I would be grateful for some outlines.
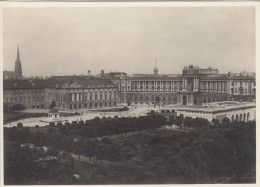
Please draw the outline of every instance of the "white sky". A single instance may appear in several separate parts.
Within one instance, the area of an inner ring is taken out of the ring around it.
[[[181,73],[184,66],[191,64],[204,68],[210,66],[219,68],[220,73],[248,71],[255,71],[255,21],[254,8],[246,7],[184,7],[152,8],[146,7],[126,8],[120,7],[108,8],[92,8],[5,8],[3,12],[3,60],[4,69],[13,71],[16,58],[17,46],[20,45],[20,55],[24,76],[38,75],[36,76],[74,74],[87,74],[89,68],[93,74],[99,73],[103,69],[107,72],[118,70],[129,74],[138,73],[152,73],[155,59],[160,73]]]

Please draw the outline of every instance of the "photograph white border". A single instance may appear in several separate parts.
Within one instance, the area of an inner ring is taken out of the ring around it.
[[[260,87],[259,79],[260,67],[260,56],[259,58],[260,50],[260,43],[259,39],[260,31],[260,3],[255,1],[249,2],[0,2],[0,42],[1,40],[0,49],[0,65],[1,69],[0,78],[1,78],[0,85],[0,106],[1,104],[0,115],[1,123],[2,127],[0,131],[0,159],[1,157],[0,166],[0,186],[4,186],[4,175],[3,170],[4,172],[3,163],[4,165],[3,142],[3,106],[3,43],[3,9],[10,7],[11,8],[21,8],[28,7],[32,8],[41,7],[90,7],[217,7],[255,7],[256,39],[256,78],[256,88]],[[260,169],[259,161],[260,149],[259,145],[260,139],[260,129],[256,123],[256,126],[256,177],[256,184],[196,184],[192,185],[193,187],[200,186],[239,186],[237,187],[260,186],[259,178],[260,179],[259,173]],[[260,121],[260,115],[258,115],[259,98],[259,94],[257,89],[256,108],[256,121]],[[180,185],[171,184],[166,186],[180,186],[182,187],[191,185],[178,184]],[[114,186],[116,185],[105,185],[107,187]],[[149,186],[147,185],[134,185],[137,186]],[[90,186],[101,186],[99,185],[87,185]],[[152,185],[156,187],[163,185]],[[133,186],[131,185],[123,185],[126,186]],[[47,186],[53,186],[51,185],[44,185]]]

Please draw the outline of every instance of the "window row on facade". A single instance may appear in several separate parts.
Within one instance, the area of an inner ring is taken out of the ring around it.
[[[23,97],[5,97],[4,100],[5,103],[14,103],[19,102],[23,103],[30,102],[44,102],[45,98],[44,96],[37,97],[31,96],[25,96]]]
[[[70,107],[68,108],[73,109],[92,109],[97,108],[108,107],[117,106],[117,102],[115,101],[109,101],[107,102],[97,102],[81,103],[70,103]],[[61,104],[57,105],[60,107],[58,108],[66,107]]]

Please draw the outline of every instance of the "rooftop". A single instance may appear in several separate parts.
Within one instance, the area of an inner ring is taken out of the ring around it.
[[[256,107],[256,104],[251,102],[246,102],[228,101],[223,101],[221,102],[215,102],[209,103],[203,106],[192,106],[186,107],[188,106],[182,106],[177,109],[177,110],[182,111],[188,111],[205,112],[213,112],[227,111],[239,109],[248,108],[252,108]]]
[[[26,79],[22,80],[16,79],[7,80],[3,80],[3,89],[5,90],[18,89],[38,89],[53,88],[80,87],[116,87],[110,80],[106,79],[96,78],[76,77],[72,77],[69,79],[34,79],[30,80]]]

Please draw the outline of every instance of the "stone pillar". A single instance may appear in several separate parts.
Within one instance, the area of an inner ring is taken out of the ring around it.
[[[193,91],[195,91],[196,87],[195,79],[196,79],[194,76],[193,81]]]
[[[182,91],[184,88],[184,78],[182,81]]]
[[[71,93],[71,101],[74,101],[74,95],[75,94]]]
[[[187,85],[186,78],[184,78],[184,91],[187,91]]]

